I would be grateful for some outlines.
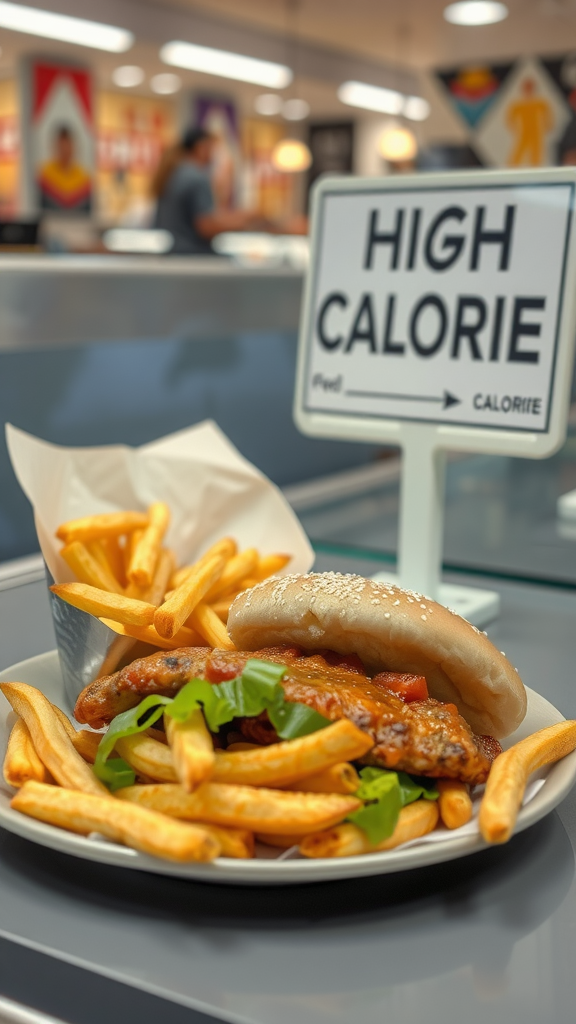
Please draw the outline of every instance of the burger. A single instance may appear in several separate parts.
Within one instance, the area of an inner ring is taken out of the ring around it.
[[[286,700],[309,705],[330,720],[346,717],[373,736],[374,744],[363,762],[416,775],[456,779],[474,785],[486,781],[492,761],[501,749],[498,740],[512,733],[525,718],[527,694],[517,671],[484,634],[457,614],[418,593],[355,576],[336,573],[309,574],[270,579],[238,595],[230,610],[227,627],[236,651],[190,648],[158,652],[88,685],[79,696],[75,713],[78,720],[99,728],[152,692],[172,696],[191,678],[198,677],[217,683],[240,675],[248,659],[256,657],[286,666],[282,684]],[[265,745],[279,739],[265,713],[233,723],[245,738]]]

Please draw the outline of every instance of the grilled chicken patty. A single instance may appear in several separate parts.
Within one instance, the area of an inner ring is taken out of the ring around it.
[[[370,679],[360,668],[331,664],[320,654],[306,655],[294,648],[278,647],[256,652],[211,651],[205,648],[184,648],[169,653],[161,652],[136,661],[118,672],[90,683],[79,696],[74,713],[78,721],[98,728],[108,723],[119,713],[137,705],[145,695],[156,693],[173,697],[190,678],[200,677],[216,683],[240,674],[249,658],[259,658],[287,665],[287,672],[281,683],[287,700],[307,704],[331,720],[346,717],[373,737],[375,745],[363,760],[367,763],[420,775],[454,778],[474,785],[485,782],[493,759],[500,750],[499,744],[490,737],[476,737],[455,706],[432,699],[406,703],[375,677]],[[278,738],[264,714],[256,719],[243,719],[239,726],[246,737],[260,743],[273,742]]]

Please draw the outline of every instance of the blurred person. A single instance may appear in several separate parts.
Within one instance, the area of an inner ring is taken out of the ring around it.
[[[247,230],[274,231],[272,224],[259,215],[245,211],[216,208],[209,172],[216,140],[210,133],[201,128],[187,130],[180,143],[165,152],[153,180],[152,190],[157,202],[154,228],[168,230],[174,238],[172,254],[191,254],[198,255],[213,254],[212,239],[221,232]]]
[[[89,212],[91,203],[91,175],[76,161],[74,133],[68,125],[62,124],[56,128],[53,138],[52,151],[52,159],[41,165],[37,181],[40,197],[41,209],[80,212]]]

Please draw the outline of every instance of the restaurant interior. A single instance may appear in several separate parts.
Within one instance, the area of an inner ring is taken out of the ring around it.
[[[335,179],[345,189],[417,188],[428,180],[497,182],[558,168],[576,185],[576,0],[98,0],[0,0],[0,406],[3,429],[0,438],[0,645],[3,666],[28,665],[26,680],[39,688],[47,651],[58,648],[64,676],[94,680],[103,639],[146,642],[82,611],[93,631],[49,604],[46,581],[62,585],[45,525],[89,514],[86,495],[99,491],[98,513],[129,506],[116,496],[118,465],[127,465],[121,495],[150,491],[143,466],[170,458],[155,442],[173,444],[175,505],[190,483],[183,453],[188,443],[199,482],[206,471],[191,427],[209,431],[214,473],[229,458],[228,505],[240,500],[242,472],[270,501],[271,536],[285,514],[302,540],[302,568],[407,582],[399,552],[409,547],[403,498],[404,434],[334,425],[303,430],[294,387],[321,234],[314,204]],[[284,876],[231,873],[227,880],[162,872],[149,857],[126,871],[96,830],[97,854],[87,856],[22,830],[0,792],[0,1024],[128,1022],[274,1024],[417,1023],[568,1024],[574,1020],[576,977],[574,966],[576,813],[568,755],[547,787],[523,808],[527,829],[500,848],[474,847],[433,860],[433,845],[413,847],[415,871],[387,867],[290,878],[303,859],[283,862]],[[558,444],[543,457],[527,457],[505,439],[451,444],[447,437],[435,511],[422,473],[422,520],[435,516],[437,585],[491,593],[490,611],[471,620],[518,669],[531,694],[532,730],[576,716],[576,379],[569,339],[558,384]],[[200,554],[226,530],[226,514],[205,482],[197,486],[216,525],[201,533]],[[62,681],[54,654],[47,695],[53,704]],[[566,280],[563,294],[573,303],[574,281]],[[552,255],[537,241],[542,268]],[[118,592],[131,595],[126,573]]]

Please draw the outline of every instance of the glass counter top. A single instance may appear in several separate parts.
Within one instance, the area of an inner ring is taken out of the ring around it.
[[[541,461],[476,455],[452,457],[448,460],[444,530],[443,561],[445,570],[475,572],[508,578],[551,582],[565,586],[576,585],[576,525],[557,519],[556,506],[558,497],[576,487],[576,435],[571,435],[563,448],[552,458]],[[317,551],[342,555],[362,552],[386,563],[396,561],[400,460],[391,461],[383,482],[376,480],[372,485],[365,473],[357,485],[351,476],[349,485],[338,494],[322,498],[321,489],[316,498],[313,492],[295,503],[299,516]]]

